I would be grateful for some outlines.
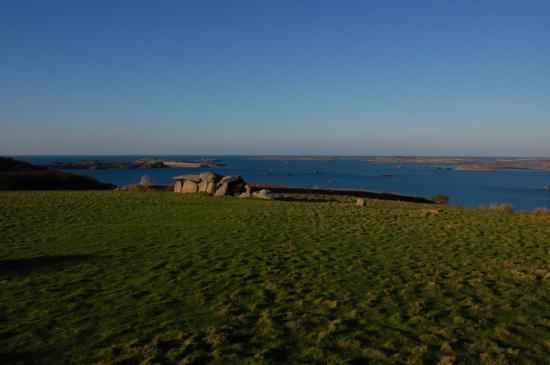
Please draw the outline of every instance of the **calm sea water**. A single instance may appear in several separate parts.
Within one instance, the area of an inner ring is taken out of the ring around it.
[[[543,206],[550,207],[550,191],[545,191],[540,188],[550,185],[550,171],[524,171],[508,170],[486,171],[449,171],[436,169],[437,165],[411,164],[400,164],[405,168],[397,169],[395,164],[383,164],[361,161],[334,160],[330,161],[281,161],[255,160],[245,156],[207,156],[221,160],[227,166],[204,169],[119,169],[97,170],[72,170],[73,172],[93,177],[101,181],[121,185],[126,185],[139,182],[141,176],[147,174],[155,184],[171,184],[173,176],[190,173],[199,173],[203,171],[214,171],[224,175],[241,175],[247,182],[277,184],[302,187],[339,188],[362,189],[372,191],[397,193],[429,197],[438,194],[450,196],[450,204],[473,207],[495,203],[511,203],[519,210],[529,210]],[[152,156],[14,156],[17,158],[35,164],[41,164],[88,159],[118,162],[129,161]],[[153,156],[179,160],[194,160],[205,156]]]

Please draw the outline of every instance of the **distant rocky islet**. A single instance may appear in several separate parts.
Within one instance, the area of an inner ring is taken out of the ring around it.
[[[190,161],[181,161],[165,159],[141,159],[130,162],[111,162],[96,160],[87,160],[63,162],[56,162],[42,166],[54,169],[129,169],[152,168],[203,168],[225,166],[225,163],[219,161],[214,159],[209,159]]]

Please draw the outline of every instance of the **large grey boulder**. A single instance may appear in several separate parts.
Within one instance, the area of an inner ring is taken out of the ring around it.
[[[184,193],[194,193],[198,192],[198,185],[196,182],[189,180],[185,180],[183,184],[181,192]]]
[[[174,192],[181,193],[183,184],[182,183],[180,180],[177,180],[175,183],[174,188]]]
[[[190,175],[182,175],[174,177],[172,178],[175,180],[179,180],[183,181],[185,180],[189,180],[193,182],[198,183],[201,181],[201,177],[198,175],[192,175],[188,174]]]
[[[237,183],[242,181],[242,178],[239,176],[226,176],[222,178],[218,183],[220,185],[224,183]]]
[[[216,173],[210,172],[204,172],[199,175],[201,179],[210,183],[216,183],[222,179],[222,176]]]

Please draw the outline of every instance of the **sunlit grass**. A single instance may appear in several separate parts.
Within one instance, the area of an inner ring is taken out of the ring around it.
[[[297,197],[296,201],[269,201],[168,193],[89,192],[1,192],[0,201],[0,363],[51,362],[55,363],[159,363],[360,363],[369,361],[384,363],[543,363],[550,352],[550,218],[527,214],[497,214],[488,210],[400,203],[368,200],[367,207],[357,208],[352,197]]]

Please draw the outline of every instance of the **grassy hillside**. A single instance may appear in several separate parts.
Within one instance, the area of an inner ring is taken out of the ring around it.
[[[369,200],[367,208],[356,208],[351,198],[328,196],[297,196],[294,202],[249,200],[166,193],[105,192],[0,192],[0,363],[201,363],[390,363],[526,363],[539,364],[548,360],[550,352],[550,218],[450,207],[435,214],[425,212],[435,206]]]
[[[7,157],[0,156],[0,190],[105,190],[115,188],[110,184],[105,184],[90,177],[71,173],[52,170]]]

